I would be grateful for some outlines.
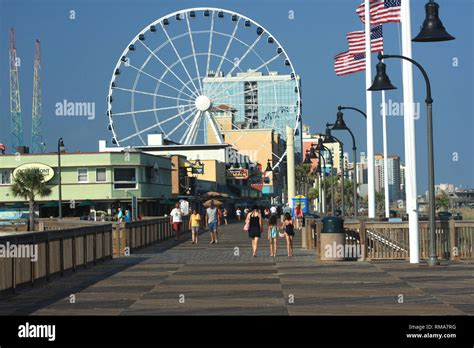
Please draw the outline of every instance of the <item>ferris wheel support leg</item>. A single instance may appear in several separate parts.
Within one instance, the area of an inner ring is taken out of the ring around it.
[[[215,135],[216,139],[219,144],[224,144],[224,140],[221,133],[220,134],[219,128],[215,120],[207,110],[205,113],[209,123]]]
[[[192,122],[186,137],[184,141],[184,144],[189,144],[193,143],[197,133],[201,112],[199,111],[197,111],[195,116]]]

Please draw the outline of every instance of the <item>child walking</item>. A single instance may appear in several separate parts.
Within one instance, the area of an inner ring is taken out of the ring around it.
[[[278,234],[277,221],[277,216],[275,215],[271,215],[269,219],[268,230],[268,238],[270,246],[270,257],[276,257],[277,251],[277,238]]]
[[[197,210],[193,209],[192,208],[192,213],[189,220],[189,226],[192,232],[192,244],[198,244],[199,230],[200,230],[201,222],[201,217]]]

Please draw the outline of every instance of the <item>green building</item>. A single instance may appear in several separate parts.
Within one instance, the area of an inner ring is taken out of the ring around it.
[[[113,214],[120,206],[124,209],[131,209],[132,197],[137,197],[139,214],[146,216],[155,216],[165,214],[169,209],[172,189],[171,182],[172,165],[170,158],[133,151],[124,151],[122,152],[72,153],[65,152],[61,154],[61,165],[63,216],[82,216],[92,211],[104,211],[108,214]],[[20,211],[23,198],[19,197],[14,197],[10,189],[15,169],[20,169],[30,167],[40,167],[45,174],[52,191],[50,196],[37,198],[37,211],[41,217],[57,216],[58,212],[59,187],[58,182],[58,153],[46,153],[44,154],[32,154],[0,155],[0,218],[8,218],[5,212]]]

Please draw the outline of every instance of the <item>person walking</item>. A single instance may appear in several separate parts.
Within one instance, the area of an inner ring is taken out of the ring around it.
[[[228,225],[228,211],[225,207],[223,212],[224,224],[227,225]]]
[[[276,257],[277,251],[277,241],[278,231],[277,222],[278,224],[277,215],[275,214],[270,216],[269,220],[268,229],[268,236],[267,238],[269,242],[270,246],[270,257]]]
[[[131,220],[131,215],[129,210],[126,210],[125,213],[125,222],[130,222]]]
[[[241,220],[241,216],[242,212],[240,208],[237,208],[236,213],[237,220],[239,221]]]
[[[273,216],[274,215],[277,214],[277,208],[274,204],[272,207],[271,205],[270,212]]]
[[[182,222],[182,218],[183,214],[179,204],[178,202],[175,204],[175,208],[171,211],[170,216],[170,223],[172,226],[173,231],[175,232],[175,236],[174,241],[178,241]]]
[[[199,232],[201,224],[201,217],[197,210],[193,209],[192,208],[189,223],[189,229],[191,230],[192,234],[192,244],[198,244],[198,240]]]
[[[253,257],[257,257],[256,256],[258,245],[258,240],[261,236],[261,232],[263,229],[263,225],[262,216],[257,205],[256,204],[248,214],[246,220],[249,224],[249,228],[248,232],[249,236],[252,240],[252,249]]]
[[[270,210],[267,206],[264,210],[264,213],[265,221],[268,222],[270,218]]]
[[[296,228],[300,230],[301,230],[302,226],[303,214],[303,210],[300,203],[295,208],[294,213],[296,220]]]
[[[292,219],[290,213],[285,213],[284,218],[284,220],[282,224],[282,228],[283,230],[284,228],[287,247],[287,251],[288,257],[292,257],[293,255],[293,246],[294,228]]]
[[[123,216],[124,218],[123,212],[121,207],[118,208],[117,220],[120,222],[124,221],[123,220]]]
[[[219,222],[219,217],[218,210],[214,203],[214,201],[211,201],[209,208],[206,209],[206,215],[205,219],[207,226],[206,226],[209,230],[211,239],[209,244],[214,244],[218,243],[218,239],[217,230]]]

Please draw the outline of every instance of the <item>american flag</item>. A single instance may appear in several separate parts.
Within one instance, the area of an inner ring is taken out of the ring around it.
[[[353,55],[364,53],[365,55],[365,31],[363,30],[361,31],[356,31],[346,34],[349,46],[349,53]],[[382,25],[379,25],[371,28],[371,52],[379,52],[383,51],[383,32]]]
[[[365,70],[365,54],[352,55],[347,51],[335,56],[335,71],[337,76],[340,76]]]
[[[371,25],[377,25],[385,23],[394,22],[400,22],[401,0],[370,0],[370,9]],[[361,21],[365,23],[365,3],[363,2],[356,10],[357,14],[358,14]]]

